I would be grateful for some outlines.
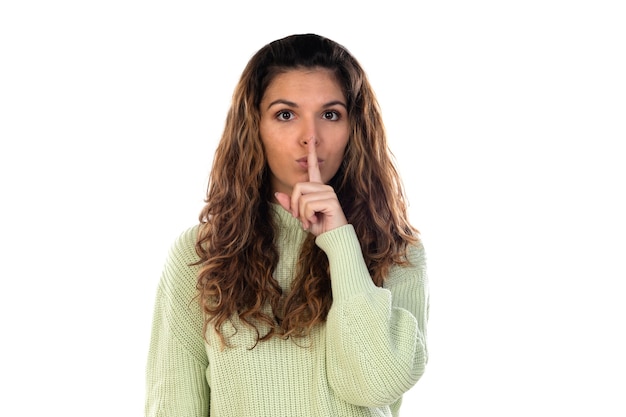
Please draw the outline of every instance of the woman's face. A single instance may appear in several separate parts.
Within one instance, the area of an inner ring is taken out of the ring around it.
[[[295,184],[309,181],[307,165],[308,143],[314,140],[322,180],[325,184],[335,175],[341,165],[349,138],[349,124],[346,99],[338,82],[332,72],[326,69],[303,69],[290,71],[277,75],[267,87],[260,104],[260,134],[269,166],[272,192],[282,192],[290,195]]]

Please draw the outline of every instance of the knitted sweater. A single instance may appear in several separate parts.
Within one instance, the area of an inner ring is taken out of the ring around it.
[[[315,327],[306,339],[272,339],[255,344],[256,333],[244,326],[234,317],[231,324],[223,327],[230,346],[221,350],[217,333],[209,326],[206,343],[202,335],[203,316],[195,295],[197,267],[188,266],[198,259],[194,247],[199,226],[194,226],[183,233],[172,246],[158,287],[147,364],[145,413],[147,417],[332,417],[398,416],[402,395],[414,385],[423,373],[427,362],[426,327],[428,317],[428,292],[423,246],[411,247],[408,258],[412,266],[392,268],[383,288],[374,285],[368,272],[353,225],[347,225],[317,236],[316,243],[329,258],[333,303],[325,323]],[[274,204],[272,212],[279,227],[277,243],[280,257],[274,276],[284,290],[289,289],[300,247],[307,234],[293,216]]]

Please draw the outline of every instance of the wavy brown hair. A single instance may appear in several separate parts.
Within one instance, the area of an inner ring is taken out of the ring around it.
[[[276,75],[294,69],[326,68],[334,72],[346,96],[351,132],[342,165],[329,183],[334,189],[348,220],[355,228],[368,269],[375,284],[381,286],[392,264],[405,264],[407,246],[418,241],[418,231],[410,225],[407,216],[407,206],[401,181],[389,150],[379,105],[362,67],[344,47],[326,38],[311,34],[289,36],[266,45],[252,57],[243,72],[234,92],[223,135],[215,153],[204,206],[200,215],[200,227],[196,247],[200,266],[197,284],[201,305],[205,316],[204,335],[210,325],[217,331],[223,344],[227,344],[221,328],[237,314],[240,321],[257,332],[257,343],[273,337],[299,337],[307,335],[314,326],[325,321],[332,302],[328,261],[324,252],[314,244],[314,235],[309,235],[302,246],[293,283],[285,296],[273,274],[279,259],[275,238],[276,234],[270,207],[271,195],[268,167],[259,132],[260,113],[259,108],[263,94]]]

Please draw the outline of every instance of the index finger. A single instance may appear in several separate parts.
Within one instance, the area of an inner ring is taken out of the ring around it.
[[[321,175],[319,167],[318,160],[316,152],[316,142],[314,138],[311,138],[308,143],[308,149],[307,162],[309,178],[309,181],[312,182],[322,183]]]

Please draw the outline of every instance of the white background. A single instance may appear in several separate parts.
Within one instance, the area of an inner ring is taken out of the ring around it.
[[[294,33],[317,32],[344,44],[362,62],[379,97],[390,139],[410,197],[412,222],[420,229],[428,254],[431,285],[430,360],[426,374],[406,396],[402,416],[626,416],[624,281],[626,277],[625,205],[626,16],[615,1],[522,1],[352,2],[274,2],[106,1],[24,1],[4,1],[0,7],[0,279],[0,415],[139,416],[143,413],[143,379],[154,293],[168,248],[180,232],[197,221],[212,157],[237,78],[251,55],[268,41]]]

